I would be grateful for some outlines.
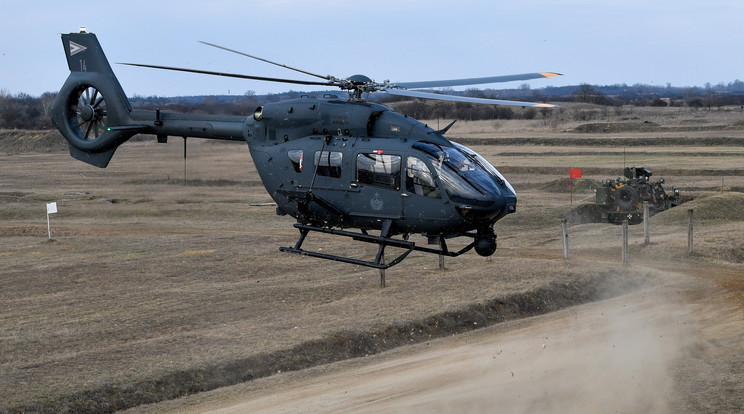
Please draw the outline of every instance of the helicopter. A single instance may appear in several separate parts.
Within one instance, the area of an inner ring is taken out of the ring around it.
[[[415,89],[481,84],[552,77],[561,74],[549,72],[423,82],[379,83],[362,74],[343,78],[316,74],[206,42],[202,43],[297,72],[320,80],[283,79],[165,66],[129,63],[124,65],[264,81],[338,88],[349,93],[346,100],[329,93],[320,98],[308,96],[261,105],[249,116],[189,114],[150,110],[133,109],[114,73],[95,34],[81,28],[80,32],[61,35],[70,73],[52,105],[52,122],[69,143],[70,156],[102,169],[107,166],[118,146],[137,134],[156,135],[158,143],[166,143],[169,136],[241,141],[246,142],[264,187],[275,202],[277,214],[294,217],[300,234],[294,246],[280,247],[281,251],[365,266],[384,270],[399,263],[414,251],[454,257],[474,249],[480,256],[492,256],[497,248],[497,236],[492,226],[500,219],[517,211],[515,190],[499,171],[475,151],[447,139],[443,136],[455,121],[438,131],[385,105],[366,100],[370,93],[385,93],[398,96],[477,103],[540,107],[557,107],[549,104],[444,95]],[[373,260],[303,249],[302,245],[310,233],[325,233],[377,245],[377,254]],[[449,249],[446,240],[464,236],[470,239],[466,246],[455,251]],[[427,247],[409,240],[410,234],[420,234],[427,238]],[[398,256],[385,262],[384,254],[387,247],[398,248]]]

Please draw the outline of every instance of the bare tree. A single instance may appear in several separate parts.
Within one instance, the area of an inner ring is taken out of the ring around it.
[[[583,83],[573,92],[574,98],[577,102],[581,102],[599,104],[606,104],[607,100],[605,95],[597,90],[589,84]]]
[[[42,112],[42,116],[47,120],[50,116],[50,110],[53,103],[56,97],[56,93],[50,92],[45,92],[40,96],[39,101],[39,105]]]

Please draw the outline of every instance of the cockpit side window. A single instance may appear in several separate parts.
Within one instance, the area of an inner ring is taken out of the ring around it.
[[[324,176],[336,178],[341,178],[342,157],[344,155],[340,152],[330,151],[323,151],[321,155],[321,151],[315,151],[315,164],[317,167],[317,174],[320,176]]]
[[[409,156],[407,159],[406,174],[406,189],[408,192],[423,196],[434,198],[442,198],[433,177],[425,162],[418,158]]]
[[[401,183],[401,157],[397,155],[393,155],[374,153],[362,153],[357,155],[357,182],[390,189],[399,190]]]

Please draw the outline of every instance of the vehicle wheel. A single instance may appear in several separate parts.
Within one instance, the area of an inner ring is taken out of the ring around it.
[[[623,210],[635,210],[640,198],[637,190],[635,188],[624,186],[617,189],[615,195],[615,201],[618,206]]]

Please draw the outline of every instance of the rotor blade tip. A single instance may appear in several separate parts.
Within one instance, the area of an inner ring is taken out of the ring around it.
[[[556,76],[561,76],[563,75],[559,73],[549,72],[540,72],[540,74],[546,78],[548,78]]]

